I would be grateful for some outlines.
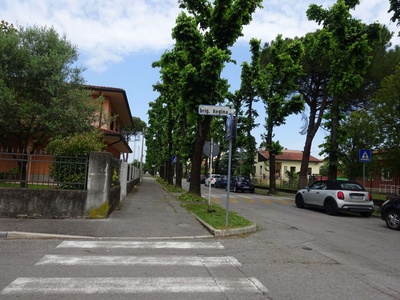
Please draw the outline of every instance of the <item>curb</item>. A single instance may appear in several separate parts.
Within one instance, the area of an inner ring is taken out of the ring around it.
[[[230,236],[247,234],[249,233],[253,233],[257,231],[257,227],[256,224],[244,227],[227,229],[216,229],[200,218],[196,215],[192,213],[192,214],[208,231],[216,237]]]
[[[34,233],[30,232],[20,232],[12,231],[10,232],[0,232],[0,238],[11,240],[14,239],[94,239],[93,237],[81,236],[66,235],[56,234]]]

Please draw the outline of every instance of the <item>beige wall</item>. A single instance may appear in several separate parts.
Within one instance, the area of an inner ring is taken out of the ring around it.
[[[286,180],[285,171],[286,170],[290,171],[293,166],[295,172],[300,172],[301,165],[301,161],[276,161],[276,172],[279,173],[279,178],[282,180]],[[263,179],[269,178],[269,169],[265,162],[257,162],[256,164],[256,168],[255,177],[258,178],[265,178]],[[321,165],[323,164],[321,163],[310,162],[308,167],[312,169],[312,175],[319,175]]]

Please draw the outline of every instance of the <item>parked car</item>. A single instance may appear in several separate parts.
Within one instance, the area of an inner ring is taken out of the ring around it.
[[[205,186],[210,186],[208,185],[214,186],[216,181],[217,180],[222,176],[218,174],[212,174],[208,176],[205,180]]]
[[[239,175],[237,176],[233,176],[231,177],[230,190],[236,192],[243,192],[247,191],[251,193],[254,193],[255,189],[254,185],[251,180],[249,176],[243,175]]]
[[[354,212],[358,213],[363,217],[367,217],[371,216],[374,209],[374,204],[370,193],[365,190],[359,183],[347,180],[319,180],[304,189],[297,191],[295,198],[295,203],[298,208],[313,207],[324,208],[328,215],[337,215],[340,211],[347,212]]]
[[[381,219],[385,221],[387,226],[391,229],[396,230],[400,230],[400,196],[397,196],[384,202],[382,206],[381,207]]]
[[[217,180],[216,180],[215,184],[215,188],[226,188],[228,180],[228,176],[224,175],[222,176]]]

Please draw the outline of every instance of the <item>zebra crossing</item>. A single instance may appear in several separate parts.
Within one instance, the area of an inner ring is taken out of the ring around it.
[[[129,296],[138,297],[155,294],[157,299],[174,299],[175,295],[180,295],[186,299],[193,296],[201,294],[201,299],[266,299],[267,288],[255,277],[246,277],[240,269],[241,264],[235,257],[224,255],[224,247],[220,242],[211,240],[205,241],[169,241],[143,240],[136,241],[118,240],[67,240],[60,243],[51,254],[46,254],[33,266],[33,270],[38,276],[22,277],[17,278],[0,292],[0,296],[29,297],[33,295],[41,298],[70,297],[84,299],[85,296],[99,296],[112,295],[112,299],[117,299]],[[57,276],[39,276],[46,272],[46,267],[56,271]],[[122,274],[133,274],[133,276],[109,276],[114,273],[118,274],[118,268],[123,268]],[[70,276],[72,267],[79,276]],[[152,273],[152,268],[157,268]]]

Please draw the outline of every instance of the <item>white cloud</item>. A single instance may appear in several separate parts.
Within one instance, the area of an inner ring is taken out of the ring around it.
[[[168,48],[172,45],[171,30],[175,23],[179,10],[177,1],[171,0],[134,0],[130,1],[122,0],[60,0],[56,1],[48,0],[33,0],[29,1],[15,0],[6,0],[0,7],[5,20],[11,23],[23,26],[30,26],[35,25],[53,27],[61,34],[65,34],[72,43],[78,46],[80,53],[87,58],[88,68],[100,70],[104,70],[108,64],[121,61],[128,55],[142,51],[158,51]]]
[[[175,24],[176,17],[179,13],[178,0],[56,0],[2,0],[0,4],[0,10],[5,21],[15,24],[25,26],[39,25],[53,27],[61,34],[65,34],[72,43],[78,46],[81,58],[83,55],[87,68],[103,72],[111,64],[123,61],[126,56],[142,52],[162,51],[171,47],[173,43],[171,36],[171,31]],[[263,9],[257,10],[250,25],[244,27],[244,36],[239,41],[247,43],[253,37],[260,39],[265,43],[275,39],[278,34],[288,37],[302,36],[306,33],[314,30],[319,26],[314,22],[308,21],[305,14],[308,7],[312,2],[327,8],[336,1],[296,0],[265,0]],[[389,5],[389,0],[362,0],[353,15],[367,23],[378,21],[389,26],[392,31],[397,31],[396,25],[390,23],[390,16],[387,12]]]

